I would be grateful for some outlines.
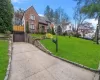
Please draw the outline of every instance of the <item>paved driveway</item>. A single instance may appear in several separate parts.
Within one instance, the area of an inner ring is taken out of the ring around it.
[[[51,56],[50,56],[47,54],[41,51],[34,46],[30,44],[26,43],[14,43],[13,46],[14,47],[12,59],[12,63],[11,74],[9,78],[9,80],[93,80],[94,74],[94,73],[84,69],[77,67],[73,65],[60,60]]]

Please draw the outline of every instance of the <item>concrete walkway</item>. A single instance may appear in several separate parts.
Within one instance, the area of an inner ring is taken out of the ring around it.
[[[50,56],[47,54],[41,51],[34,46],[30,44],[26,43],[14,43],[13,46],[14,48],[12,57],[11,72],[9,79],[10,80],[93,80],[94,74],[93,72],[77,67],[73,65],[60,60],[51,56]]]

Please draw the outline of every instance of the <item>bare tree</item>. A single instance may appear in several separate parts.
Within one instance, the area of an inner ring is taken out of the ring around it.
[[[85,14],[81,13],[80,8],[81,10],[81,4],[79,2],[76,7],[74,9],[74,13],[73,18],[75,21],[75,27],[78,34],[78,31],[79,25],[83,24],[86,19],[87,19],[87,15],[83,15]]]
[[[99,39],[100,25],[100,0],[73,0],[77,2],[77,5],[79,3],[83,5],[81,9],[79,10],[90,18],[93,18],[98,19],[98,25],[96,29],[96,33],[95,36],[97,44],[99,44]]]

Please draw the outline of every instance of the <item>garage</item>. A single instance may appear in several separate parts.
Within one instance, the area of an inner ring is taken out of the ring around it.
[[[13,42],[25,42],[25,36],[24,27],[22,26],[14,26],[13,31]]]
[[[25,36],[24,38],[25,34],[23,33],[14,33],[13,36],[13,41],[16,42],[24,42],[25,40]]]

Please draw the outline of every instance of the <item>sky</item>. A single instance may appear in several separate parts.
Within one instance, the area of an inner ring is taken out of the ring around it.
[[[73,13],[74,10],[73,10],[76,5],[76,2],[73,0],[12,0],[12,4],[13,4],[15,10],[21,8],[25,10],[29,8],[31,6],[33,6],[37,12],[38,14],[43,15],[44,13],[44,11],[47,5],[48,5],[53,9],[55,10],[56,9],[60,7],[64,9],[64,10],[68,15],[70,19],[70,20],[74,25],[73,15],[74,11]],[[93,23],[94,27],[95,26],[97,25],[97,21],[96,21],[93,19],[87,19],[86,21]]]

